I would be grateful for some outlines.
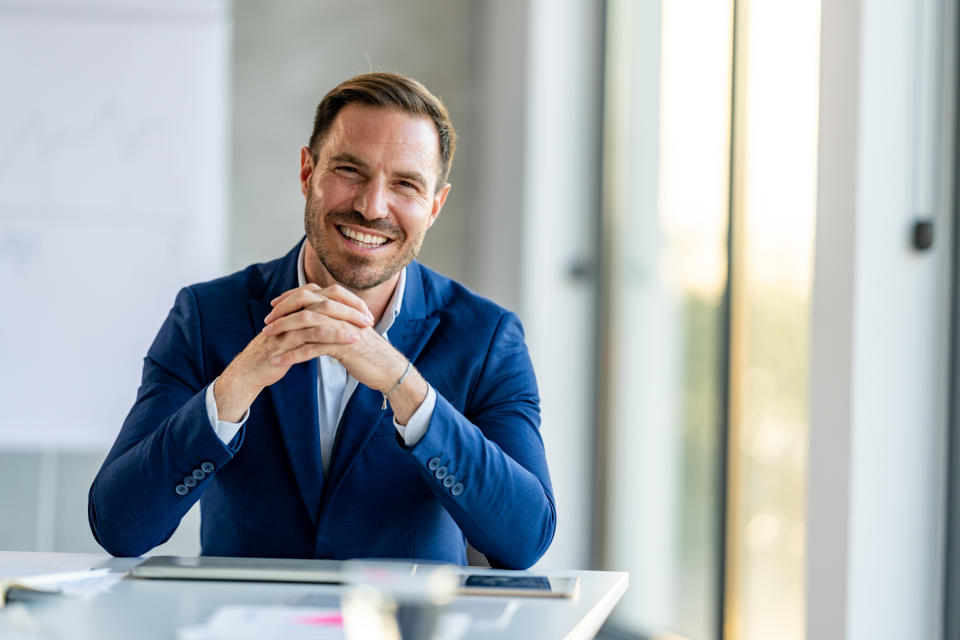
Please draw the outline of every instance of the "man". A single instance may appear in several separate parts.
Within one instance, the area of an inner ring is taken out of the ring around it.
[[[425,234],[437,217],[451,188],[447,181],[456,136],[444,106],[417,81],[395,74],[371,73],[348,80],[330,92],[319,105],[309,146],[301,149],[300,183],[305,200],[305,239],[283,258],[182,290],[147,355],[137,399],[89,492],[89,520],[96,540],[113,555],[139,555],[168,539],[192,504],[201,500],[201,549],[206,555],[314,558],[388,557],[465,562],[465,540],[487,556],[493,566],[524,568],[536,562],[550,544],[555,530],[554,501],[539,429],[539,399],[532,368],[517,317],[414,261]]]

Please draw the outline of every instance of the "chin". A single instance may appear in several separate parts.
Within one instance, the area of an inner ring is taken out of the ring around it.
[[[371,289],[388,281],[398,273],[400,269],[385,269],[381,270],[360,268],[354,265],[325,264],[323,264],[332,277],[340,284],[350,289],[359,291]]]

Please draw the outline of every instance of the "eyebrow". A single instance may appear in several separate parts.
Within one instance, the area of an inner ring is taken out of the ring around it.
[[[333,163],[342,162],[346,162],[357,166],[364,169],[369,168],[367,164],[359,158],[348,152],[341,152],[331,157],[329,161]],[[393,173],[394,176],[416,182],[426,189],[427,182],[424,176],[420,172],[414,171],[398,171]]]
[[[342,152],[335,155],[330,158],[330,162],[347,162],[363,168],[367,167],[366,163],[357,157],[347,152]]]

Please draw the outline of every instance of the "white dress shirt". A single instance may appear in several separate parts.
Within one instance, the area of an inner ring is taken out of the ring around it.
[[[348,375],[345,369],[336,359],[329,356],[320,356],[318,361],[317,395],[322,463],[324,475],[328,470],[333,446],[341,417],[359,382],[352,376]],[[400,425],[394,417],[394,425],[408,447],[414,446],[425,433],[431,420],[436,401],[436,391],[429,384],[427,396],[409,420],[407,425]],[[209,422],[223,443],[229,443],[249,417],[249,408],[237,423],[233,423],[219,420],[213,391],[216,380],[207,387],[205,401]],[[401,272],[391,300],[375,330],[387,340],[387,332],[400,312],[406,281],[406,267]],[[303,242],[298,259],[298,285],[303,286],[307,283],[304,266],[306,241]]]

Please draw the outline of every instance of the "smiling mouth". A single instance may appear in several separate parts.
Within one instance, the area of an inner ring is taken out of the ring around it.
[[[361,248],[376,248],[382,246],[391,240],[384,236],[362,233],[357,232],[345,226],[339,225],[336,227],[342,235]]]

